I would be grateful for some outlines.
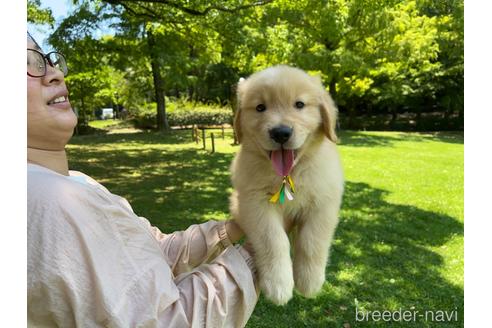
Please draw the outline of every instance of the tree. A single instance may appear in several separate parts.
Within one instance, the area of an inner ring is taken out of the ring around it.
[[[75,62],[90,66],[79,71],[90,72],[101,88],[114,84],[109,81],[118,76],[121,98],[135,106],[151,101],[156,101],[158,127],[162,130],[169,129],[166,120],[166,96],[184,97],[193,101],[226,103],[231,101],[232,87],[239,78],[274,64],[291,64],[320,75],[342,112],[352,119],[360,113],[392,113],[393,120],[401,110],[414,111],[418,118],[423,111],[440,110],[449,117],[458,110],[462,116],[463,109],[463,0],[385,0],[369,1],[347,0],[301,0],[251,1],[237,0],[212,2],[201,0],[128,0],[84,1],[80,0],[76,11],[62,22],[53,36],[53,41],[77,58]],[[114,27],[114,35],[103,37],[94,35],[96,30],[107,25]],[[90,90],[91,99],[97,91],[86,86],[84,96]],[[77,55],[86,49],[93,51],[93,55]],[[113,78],[101,78],[102,73],[112,74]],[[103,65],[110,65],[112,70],[102,69]],[[101,65],[92,64],[93,59]]]
[[[69,67],[69,74],[65,80],[70,91],[71,100],[79,116],[79,125],[86,125],[88,118],[96,108],[116,102],[116,94],[126,94],[124,88],[127,84],[123,82],[123,73],[109,64],[113,55],[106,51],[111,38],[104,38],[96,40],[91,33],[93,25],[98,25],[99,15],[91,10],[87,4],[83,4],[70,16],[65,19],[50,37],[49,41],[52,45],[66,56]]]
[[[27,22],[35,24],[47,24],[53,27],[55,21],[53,17],[51,9],[48,8],[42,9],[40,0],[27,0]]]
[[[108,0],[104,1],[93,1],[91,6],[88,2],[80,1],[79,8],[59,26],[52,39],[55,42],[72,44],[83,35],[87,38],[88,32],[100,26],[104,21],[109,22],[117,31],[113,45],[129,44],[139,50],[129,50],[125,65],[133,67],[132,55],[147,58],[149,68],[152,74],[157,106],[157,124],[159,129],[163,131],[170,130],[166,118],[165,93],[170,84],[188,86],[190,96],[200,95],[196,77],[203,72],[209,63],[218,63],[220,59],[220,52],[215,51],[214,47],[204,47],[212,45],[217,33],[209,22],[219,15],[235,14],[241,11],[270,3],[273,0],[265,0],[246,2],[241,0],[229,1],[222,1],[211,4],[206,1],[194,1],[142,0],[138,1],[124,0]],[[134,44],[129,40],[138,40]]]
[[[217,2],[213,5],[205,1],[188,1],[148,0],[131,1],[125,0],[106,0],[105,2],[111,5],[114,12],[118,12],[121,18],[126,18],[139,25],[143,25],[145,29],[145,36],[147,40],[147,55],[150,59],[157,105],[157,121],[159,130],[165,131],[169,130],[165,112],[165,99],[164,80],[162,76],[163,66],[160,54],[167,53],[159,51],[158,34],[165,42],[177,36],[192,36],[198,32],[213,34],[213,30],[206,22],[208,18],[212,18],[219,13],[236,13],[241,10],[270,3],[272,0],[265,0],[244,4],[241,0]],[[195,57],[194,47],[188,43],[190,52],[191,66]],[[189,71],[194,69],[190,66]]]

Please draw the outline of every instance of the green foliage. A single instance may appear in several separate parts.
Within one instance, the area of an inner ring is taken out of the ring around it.
[[[62,21],[49,41],[56,47],[64,51],[74,72],[87,74],[77,79],[84,87],[75,86],[73,77],[70,87],[75,90],[72,99],[81,104],[83,96],[87,113],[101,104],[122,104],[131,111],[139,112],[139,104],[156,102],[156,77],[162,80],[160,92],[169,97],[186,98],[192,101],[225,105],[234,103],[234,88],[239,78],[274,64],[290,64],[320,75],[336,102],[342,115],[354,116],[361,113],[380,114],[392,113],[394,120],[399,112],[407,111],[416,113],[419,121],[422,113],[440,111],[448,121],[458,113],[461,120],[463,116],[464,55],[463,0],[392,0],[370,1],[348,0],[284,0],[256,2],[239,0],[210,2],[200,0],[164,2],[93,1],[82,0],[77,2],[77,11]],[[98,35],[97,30],[111,24],[115,31],[114,35]],[[153,37],[153,43],[149,43],[149,32]],[[352,118],[347,124],[354,126]]]
[[[168,111],[167,115],[170,126],[184,126],[197,125],[214,126],[226,124],[232,124],[233,117],[233,113],[231,109],[226,107],[216,107],[201,105],[196,106],[192,103],[180,100],[174,102],[168,103]],[[156,127],[155,103],[148,103],[141,106],[139,110],[131,112],[134,127],[144,129],[152,129]]]
[[[169,122],[171,126],[184,126],[196,124],[197,125],[207,125],[214,126],[212,125],[232,124],[233,114],[232,110],[229,108],[224,109],[220,108],[211,108],[203,107],[201,108],[196,108],[192,110],[177,110],[169,113],[168,116]]]
[[[41,8],[41,0],[27,0],[27,22],[35,24],[47,24],[53,27],[55,21],[51,9],[47,8]]]
[[[94,111],[103,107],[112,107],[117,104],[124,104],[130,107],[134,106],[141,97],[133,91],[141,78],[134,79],[130,78],[134,71],[130,69],[126,72],[115,64],[117,60],[113,54],[107,52],[108,49],[116,50],[111,37],[96,39],[92,34],[92,29],[98,26],[101,12],[86,3],[82,3],[72,15],[66,18],[49,38],[50,43],[57,49],[64,54],[67,59],[69,70],[66,82],[69,89],[71,102],[79,114],[79,119],[84,125],[92,116]],[[150,85],[146,85],[147,90]]]

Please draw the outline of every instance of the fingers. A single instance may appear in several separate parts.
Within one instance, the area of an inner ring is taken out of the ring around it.
[[[227,234],[229,238],[232,243],[236,243],[238,241],[244,236],[244,232],[234,220],[235,219],[231,219],[226,221],[225,226]]]

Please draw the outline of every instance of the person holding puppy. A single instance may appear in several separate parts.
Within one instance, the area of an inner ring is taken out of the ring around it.
[[[27,297],[29,326],[62,327],[243,327],[251,315],[258,299],[255,270],[251,255],[247,248],[233,244],[243,236],[243,232],[233,220],[222,222],[211,221],[189,227],[186,231],[164,234],[150,224],[148,220],[137,216],[125,199],[111,193],[103,186],[85,174],[69,170],[65,147],[72,135],[77,119],[71,107],[64,78],[68,71],[64,57],[56,52],[45,54],[28,33],[27,44],[27,239]]]

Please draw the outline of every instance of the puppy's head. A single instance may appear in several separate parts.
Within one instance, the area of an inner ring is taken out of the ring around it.
[[[302,148],[310,137],[317,134],[324,134],[329,140],[336,142],[335,126],[337,115],[337,110],[331,98],[324,88],[319,77],[314,77],[299,69],[283,65],[271,67],[254,74],[247,79],[239,82],[238,89],[238,105],[234,124],[238,140],[243,143],[247,142],[255,144],[264,150],[269,152],[280,149],[291,149],[297,151]]]

